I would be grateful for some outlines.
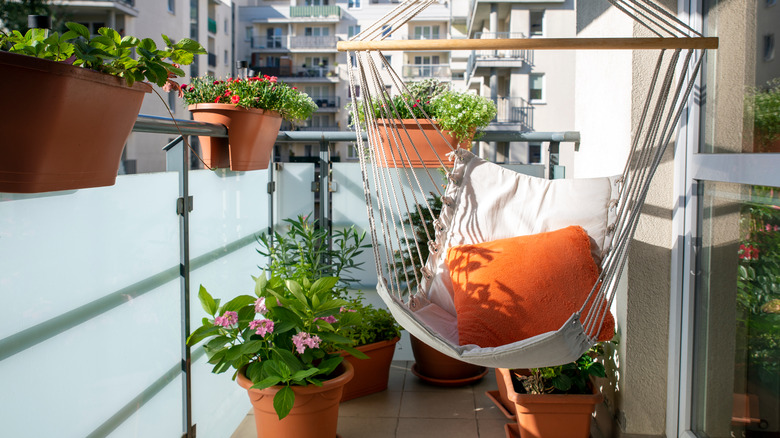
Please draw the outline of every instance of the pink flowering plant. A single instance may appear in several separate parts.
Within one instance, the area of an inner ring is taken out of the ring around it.
[[[223,80],[218,80],[210,76],[194,78],[190,84],[182,84],[181,89],[181,97],[190,105],[202,103],[213,103],[232,104],[238,107],[261,109],[278,112],[285,119],[294,123],[308,119],[318,108],[312,99],[305,93],[281,81],[277,77],[266,75],[246,78],[227,78]]]
[[[347,301],[336,297],[333,290],[338,281],[337,277],[324,277],[312,282],[309,278],[285,279],[279,276],[267,277],[262,273],[255,281],[255,296],[241,295],[224,304],[214,298],[201,286],[199,294],[200,301],[209,318],[204,318],[202,325],[189,336],[187,343],[191,346],[208,339],[204,348],[215,373],[222,373],[232,368],[236,370],[233,380],[241,369],[254,384],[252,388],[263,389],[277,385],[283,386],[275,395],[273,403],[279,419],[286,417],[294,405],[295,394],[290,386],[321,385],[344,359],[337,351],[343,350],[361,358],[367,357],[352,347],[353,341],[342,334],[360,320],[360,314],[346,310]]]

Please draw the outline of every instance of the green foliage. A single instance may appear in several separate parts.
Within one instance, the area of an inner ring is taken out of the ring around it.
[[[394,318],[391,313],[384,309],[375,308],[371,305],[365,305],[359,300],[354,300],[347,306],[349,310],[357,312],[361,317],[359,322],[345,331],[345,335],[356,342],[356,346],[360,346],[383,341],[391,340],[399,336],[401,329]]]
[[[319,108],[308,95],[285,83],[279,82],[275,76],[266,76],[261,77],[252,77],[244,80],[229,78],[221,81],[209,76],[194,78],[190,84],[182,86],[183,98],[188,104],[209,103],[219,103],[234,104],[239,107],[248,108],[255,108],[279,112],[282,117],[291,122],[298,122],[308,119]]]
[[[55,61],[69,62],[75,65],[124,78],[129,86],[136,81],[146,80],[163,87],[171,77],[184,76],[184,72],[178,66],[192,63],[195,55],[207,53],[199,43],[189,39],[183,39],[174,44],[167,36],[162,35],[167,47],[159,50],[152,39],[141,39],[131,36],[122,36],[114,30],[104,27],[99,29],[99,35],[93,37],[85,26],[72,22],[66,24],[68,31],[61,35],[56,32],[50,33],[42,29],[31,29],[24,34],[14,30],[10,35],[4,34],[0,35],[0,48],[8,47],[9,52]]]
[[[495,103],[488,99],[470,92],[451,90],[448,85],[436,79],[427,79],[423,81],[409,83],[405,92],[391,97],[385,94],[368,102],[370,110],[376,119],[425,119],[425,115],[437,122],[444,129],[452,132],[453,136],[460,142],[475,136],[478,130],[485,127],[496,117],[497,111]],[[359,105],[357,121],[365,122],[363,105]]]
[[[756,140],[759,142],[759,146],[764,150],[773,142],[780,139],[780,78],[775,78],[767,83],[763,89],[759,88],[750,89],[745,100],[748,114],[752,116]]]
[[[753,186],[749,189],[751,201],[744,203],[741,210],[739,260],[737,280],[737,294],[738,336],[747,340],[743,346],[746,350],[746,354],[737,356],[747,357],[750,371],[755,372],[766,384],[778,382],[780,374],[780,364],[777,359],[780,355],[780,193],[776,193],[776,188]]]
[[[520,386],[522,392],[530,394],[544,394],[548,393],[559,394],[589,394],[591,391],[588,385],[591,377],[605,377],[605,367],[596,359],[603,354],[602,345],[596,344],[593,348],[581,356],[577,361],[567,364],[553,367],[533,368],[529,370],[531,374],[525,374],[517,371],[513,373],[515,380]]]
[[[346,350],[360,357],[366,357],[352,348],[353,341],[344,336],[345,331],[360,322],[360,314],[346,311],[347,301],[336,298],[333,289],[339,279],[334,277],[313,278],[300,276],[295,280],[276,276],[268,278],[263,274],[255,279],[255,296],[241,295],[221,305],[201,286],[198,298],[209,317],[203,319],[203,324],[188,337],[187,344],[191,347],[205,340],[204,348],[214,373],[222,373],[232,368],[237,371],[245,367],[245,374],[254,383],[253,388],[263,389],[276,385],[285,386],[274,396],[274,407],[280,419],[284,418],[293,406],[295,395],[289,386],[321,385],[323,380],[327,380],[344,358],[334,351]]]
[[[58,5],[52,5],[46,0],[17,0],[13,1],[3,0],[0,3],[0,27],[4,27],[10,31],[17,30],[23,33],[27,33],[28,15],[35,15],[48,16],[52,18],[52,29],[64,28],[63,18],[65,9]]]
[[[415,245],[415,241],[424,243],[435,238],[433,222],[439,217],[442,207],[442,201],[440,196],[431,194],[426,203],[419,203],[403,218],[403,222],[411,225],[411,234],[408,245],[405,240],[400,241],[402,248],[395,253],[395,268],[399,273],[397,277],[406,282],[408,290],[412,290],[418,286],[418,279],[422,279],[420,271],[427,260],[430,252],[429,246],[425,244]]]

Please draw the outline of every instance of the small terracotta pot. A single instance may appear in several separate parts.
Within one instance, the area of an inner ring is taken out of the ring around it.
[[[269,164],[274,145],[282,122],[282,117],[276,112],[257,109],[249,109],[237,107],[231,104],[224,104],[207,103],[191,105],[187,108],[192,112],[194,120],[204,122],[225,125],[228,130],[228,138],[199,136],[204,162],[211,168],[229,168],[235,171],[245,171],[267,169]]]
[[[588,438],[590,434],[590,426],[595,406],[603,400],[603,396],[592,387],[593,394],[520,394],[515,391],[512,379],[503,379],[508,399],[515,404],[517,423],[521,438]],[[510,375],[511,371],[499,368],[504,376]]]
[[[398,336],[391,340],[382,341],[357,347],[355,348],[370,357],[367,359],[359,359],[345,352],[342,354],[348,362],[352,364],[354,368],[354,378],[346,384],[341,400],[342,402],[386,390],[388,385],[390,367],[395,350],[396,344],[399,340]]]
[[[506,383],[507,379],[512,379],[508,369],[498,369],[494,369],[497,385],[497,391],[488,391],[486,394],[497,406],[502,413],[509,419],[515,419],[516,409],[514,404],[508,397]]]
[[[0,90],[5,108],[0,119],[0,192],[33,193],[114,185],[122,152],[138,115],[145,93],[151,92],[151,85],[138,82],[128,88],[124,79],[68,64],[0,51]]]
[[[487,373],[487,368],[480,366],[470,364],[450,357],[440,352],[429,346],[412,335],[410,338],[415,361],[412,371],[417,377],[426,382],[438,386],[447,386],[451,387],[462,386],[477,382],[483,378]]]
[[[405,119],[398,119],[394,120],[377,120],[378,133],[381,147],[378,166],[392,168],[402,167],[423,168],[438,168],[450,161],[445,155],[452,152],[454,148],[469,148],[470,140],[466,140],[459,145],[448,131],[442,131],[443,136],[436,131],[437,123],[425,120]]]
[[[319,387],[314,385],[302,386],[292,386],[295,396],[294,406],[288,415],[280,421],[273,405],[273,398],[282,387],[275,386],[262,390],[250,389],[253,384],[245,375],[242,369],[238,374],[237,381],[239,385],[246,389],[253,406],[258,438],[324,438],[337,437],[338,409],[344,385],[352,379],[354,372],[352,365],[344,360],[334,373],[336,377],[326,381]]]

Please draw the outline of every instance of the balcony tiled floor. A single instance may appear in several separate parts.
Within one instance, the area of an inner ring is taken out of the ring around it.
[[[341,438],[427,438],[436,437],[459,438],[505,438],[504,424],[509,422],[486,396],[484,392],[496,389],[495,376],[491,370],[479,383],[459,388],[445,388],[428,385],[413,375],[410,370],[413,362],[394,361],[391,368],[388,390],[379,393],[356,399],[341,404],[338,431]],[[250,412],[231,438],[256,438],[253,414]]]

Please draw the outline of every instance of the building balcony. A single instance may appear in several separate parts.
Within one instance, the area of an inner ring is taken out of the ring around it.
[[[217,65],[217,55],[213,53],[208,53],[208,65],[211,67],[216,67]]]
[[[250,44],[252,49],[263,49],[267,51],[280,51],[285,52],[289,51],[288,37],[286,35],[278,36],[264,36],[256,35],[252,37]]]
[[[315,21],[329,21],[338,22],[341,17],[341,8],[338,6],[290,6],[289,16],[296,21],[306,21],[310,20]]]
[[[68,14],[76,14],[76,15],[108,11],[112,11],[136,17],[139,11],[136,8],[136,0],[64,0],[57,3],[58,7],[66,8]]]
[[[336,45],[339,40],[338,36],[291,36],[289,39],[289,47],[291,50],[300,49],[311,51],[336,51]]]
[[[329,109],[334,112],[341,109],[341,103],[340,96],[311,96],[312,99],[319,108],[318,112],[328,112]]]
[[[497,108],[497,116],[493,123],[500,125],[512,124],[517,125],[521,131],[533,131],[533,115],[534,107],[522,97],[500,97],[493,100]]]
[[[257,66],[250,67],[255,70],[259,70],[262,74],[284,78],[289,81],[294,78],[294,82],[306,82],[310,83],[314,82],[335,83],[339,80],[334,67],[301,67],[279,66],[269,67]]]
[[[404,79],[417,79],[436,78],[449,81],[451,78],[451,69],[449,64],[405,64],[402,71]]]
[[[477,70],[481,68],[520,68],[527,65],[533,65],[534,59],[534,50],[522,49],[524,50],[472,50],[467,61],[466,74],[467,83],[473,76],[478,74]],[[518,38],[525,38],[524,34],[520,33],[496,33],[479,32],[474,35],[479,39],[495,39]]]

